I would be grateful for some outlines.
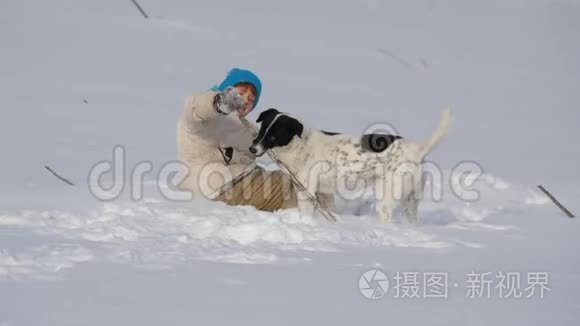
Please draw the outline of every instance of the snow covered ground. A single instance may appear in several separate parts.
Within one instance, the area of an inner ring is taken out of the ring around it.
[[[580,2],[569,0],[448,0],[232,1],[140,0],[151,19],[145,20],[129,0],[74,0],[34,1],[1,0],[0,9],[0,141],[0,326],[38,325],[331,324],[448,324],[576,325],[580,317],[580,260],[576,250],[580,244],[578,220],[565,217],[535,186],[543,183],[573,212],[580,212],[577,169],[580,159],[576,122],[580,117],[580,37]],[[322,129],[359,134],[373,123],[389,122],[405,137],[422,141],[431,133],[445,104],[454,107],[455,121],[450,134],[428,159],[440,166],[447,180],[454,166],[465,161],[477,162],[485,172],[474,185],[480,198],[472,203],[458,199],[445,181],[442,201],[426,200],[420,208],[418,225],[410,226],[402,219],[387,225],[378,224],[374,215],[353,214],[352,203],[344,203],[339,223],[331,225],[319,219],[301,218],[295,210],[272,214],[205,201],[173,202],[163,199],[153,180],[163,164],[175,158],[175,124],[185,95],[210,88],[233,66],[253,68],[263,79],[264,91],[259,110],[271,106],[294,113]],[[125,147],[128,168],[144,160],[153,163],[153,172],[147,176],[143,201],[128,200],[128,188],[120,199],[104,203],[92,197],[87,186],[89,169],[99,161],[110,160],[116,144]],[[359,277],[374,268],[387,274],[391,285],[383,299],[369,300],[359,290]],[[447,274],[447,298],[425,298],[423,277],[431,273]],[[500,298],[498,273],[520,275],[523,298]],[[549,275],[549,291],[526,298],[527,277],[536,273]],[[471,298],[473,275],[490,271],[490,298]],[[397,290],[396,273],[417,273],[418,287],[410,279]],[[47,164],[76,184],[71,188],[43,169]],[[401,298],[403,290],[419,289],[419,298]]]

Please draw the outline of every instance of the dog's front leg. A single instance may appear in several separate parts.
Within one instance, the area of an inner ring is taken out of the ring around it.
[[[308,191],[301,191],[297,193],[298,205],[299,210],[301,216],[309,216],[314,217],[315,213],[315,207],[310,198],[311,198],[308,193]]]
[[[298,206],[301,216],[308,216],[315,217],[315,206],[311,199],[316,197],[315,191],[318,183],[316,178],[310,178],[311,175],[307,173],[310,170],[305,170],[305,173],[298,174],[298,178],[301,182],[305,189],[297,192]]]

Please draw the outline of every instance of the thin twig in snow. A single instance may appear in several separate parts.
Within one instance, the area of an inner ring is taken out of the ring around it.
[[[566,208],[549,192],[541,185],[538,185],[538,188],[548,196],[556,206],[558,206],[568,217],[572,218],[576,217]]]
[[[378,52],[391,58],[406,68],[411,68],[412,66],[410,63],[401,57],[391,52],[386,49],[382,48],[377,48],[377,52]]]
[[[44,168],[48,170],[49,172],[62,181],[71,186],[74,186],[74,184],[70,181],[63,177],[58,174],[48,166],[45,165]]]
[[[148,19],[149,18],[145,11],[143,9],[137,1],[138,0],[131,0],[133,3],[144,17],[146,19]]]

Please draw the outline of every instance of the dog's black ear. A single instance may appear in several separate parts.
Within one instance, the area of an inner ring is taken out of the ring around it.
[[[293,118],[292,117],[291,131],[295,134],[300,138],[302,138],[302,135],[304,127],[302,123],[299,121]]]
[[[258,123],[262,122],[266,117],[272,114],[276,114],[280,112],[274,108],[269,108],[271,109],[266,110],[261,113],[256,121]]]

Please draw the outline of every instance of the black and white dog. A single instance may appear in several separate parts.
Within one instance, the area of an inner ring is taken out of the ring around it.
[[[334,195],[341,192],[339,187],[349,181],[357,183],[361,181],[370,182],[374,187],[377,211],[383,222],[390,221],[398,202],[404,207],[409,222],[416,223],[418,203],[423,192],[422,163],[425,157],[438,143],[447,132],[451,124],[452,117],[450,109],[445,109],[438,127],[427,142],[423,144],[413,143],[398,136],[373,134],[360,137],[324,132],[307,127],[298,119],[274,109],[268,109],[260,114],[257,122],[261,123],[260,131],[249,150],[256,156],[261,156],[268,150],[272,150],[278,157],[299,179],[310,194],[315,194],[327,208],[334,211]],[[298,192],[299,208],[301,214],[312,215],[314,208],[304,193]]]

